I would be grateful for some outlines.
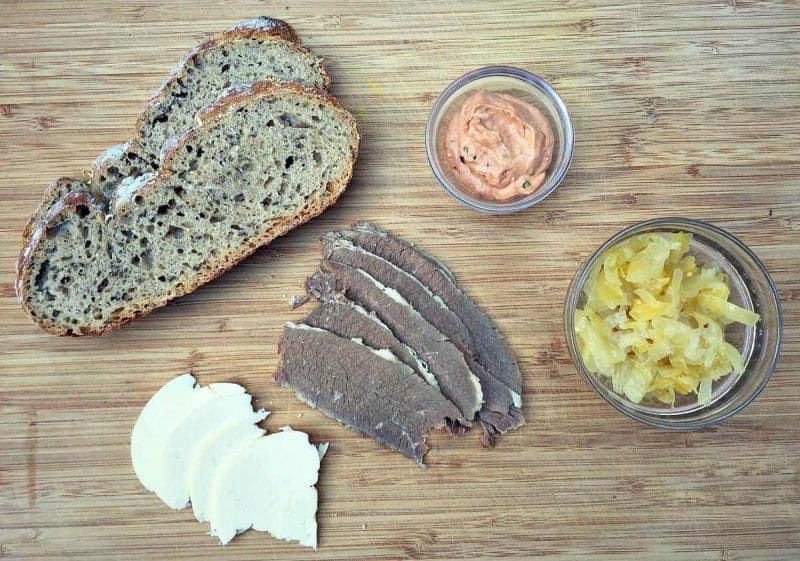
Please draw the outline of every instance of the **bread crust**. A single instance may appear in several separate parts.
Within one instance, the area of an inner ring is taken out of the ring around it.
[[[294,82],[284,82],[273,80],[264,80],[255,83],[231,87],[224,92],[217,100],[198,111],[195,116],[197,126],[203,126],[216,121],[233,106],[238,106],[247,102],[253,97],[269,97],[288,90],[292,90],[299,95],[328,104],[347,119],[352,121],[352,116],[341,106],[336,98],[326,90],[306,87]],[[176,146],[185,143],[187,137],[191,136],[191,130],[176,140]],[[170,155],[166,149],[163,160],[165,163]]]
[[[300,38],[289,24],[283,20],[266,16],[261,16],[253,19],[240,22],[231,26],[222,32],[221,35],[226,36],[248,36],[253,37],[256,33],[265,32],[270,33],[276,37],[280,36],[288,41],[300,43]]]
[[[41,324],[32,314],[24,299],[26,293],[25,284],[29,278],[30,274],[29,266],[34,249],[45,235],[51,224],[59,215],[68,209],[83,205],[91,206],[102,212],[102,209],[89,191],[75,191],[68,193],[62,197],[53,205],[35,228],[30,228],[34,217],[32,216],[23,234],[23,244],[16,263],[16,269],[15,290],[18,301],[26,313],[36,324]],[[61,178],[50,185],[47,192],[57,188],[63,180],[71,180],[71,178]]]
[[[144,113],[163,100],[170,85],[187,74],[187,63],[195,56],[207,49],[225,43],[230,43],[244,38],[255,39],[266,39],[291,43],[291,48],[316,62],[323,78],[326,90],[330,84],[330,77],[323,64],[323,59],[301,44],[300,39],[292,27],[283,20],[264,16],[240,22],[211,37],[204,42],[185,53],[168,77],[144,105],[142,112],[137,119],[134,131],[136,134],[141,129]],[[29,238],[32,231],[45,217],[57,198],[56,192],[64,187],[67,182],[84,182],[91,191],[96,189],[98,170],[103,166],[103,157],[108,151],[104,151],[92,165],[89,171],[76,178],[63,177],[55,180],[44,191],[40,202],[23,229],[23,240]],[[137,139],[133,138],[114,147],[133,146],[138,144]]]
[[[350,148],[352,163],[342,176],[330,182],[325,190],[299,213],[281,220],[263,234],[240,249],[223,256],[212,268],[195,277],[182,277],[177,281],[182,285],[170,294],[163,294],[150,300],[131,304],[109,323],[100,329],[89,328],[77,333],[70,329],[33,315],[27,303],[31,259],[48,229],[58,224],[58,219],[61,214],[80,205],[89,205],[99,212],[105,212],[90,192],[71,192],[53,206],[41,224],[26,236],[18,261],[16,287],[18,299],[26,313],[36,325],[45,331],[59,336],[103,335],[144,315],[178,297],[191,293],[202,285],[215,279],[261,247],[320,214],[338,200],[352,177],[357,157],[360,137],[355,119],[330,94],[323,90],[304,87],[294,83],[259,82],[249,86],[229,91],[197,116],[198,125],[164,148],[163,157],[165,163],[174,158],[180,148],[201,133],[203,128],[231,114],[236,107],[262,97],[278,96],[287,91],[330,106],[340,113],[350,125],[353,138]],[[148,191],[159,188],[169,176],[166,164],[159,173],[139,189],[136,194],[145,196]],[[107,210],[112,213],[118,211],[118,207]]]
[[[144,123],[145,114],[162,101],[166,96],[170,86],[187,75],[188,63],[196,56],[210,48],[242,39],[268,39],[274,41],[280,41],[289,44],[292,49],[316,62],[323,77],[325,90],[330,87],[330,76],[323,65],[323,59],[301,44],[299,38],[289,24],[281,20],[267,17],[262,17],[257,19],[239,23],[214,36],[187,52],[173,70],[168,77],[145,104],[136,123],[135,131],[140,131]]]
[[[42,198],[37,207],[29,218],[23,230],[22,236],[23,241],[30,237],[32,231],[53,206],[54,202],[58,199],[71,193],[68,192],[63,195],[57,194],[63,189],[67,189],[67,184],[79,182],[84,183],[88,183],[88,177],[84,176],[79,178],[67,177],[62,177],[55,180],[48,185],[43,193]]]

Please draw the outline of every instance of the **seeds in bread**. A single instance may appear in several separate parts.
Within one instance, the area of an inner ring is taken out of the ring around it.
[[[213,102],[227,88],[263,80],[295,82],[308,87],[326,89],[331,81],[322,64],[322,59],[300,44],[296,35],[289,25],[280,20],[262,17],[235,25],[187,53],[171,75],[151,98],[137,122],[135,135],[132,141],[95,162],[92,173],[94,187],[106,193],[127,176],[134,176],[151,171],[158,166],[161,149],[168,139],[182,135],[191,127],[197,111]]]
[[[43,224],[33,231],[21,254],[18,269],[17,293],[24,308],[40,327],[55,334],[102,334],[210,281],[264,244],[315,216],[336,201],[351,177],[359,140],[354,119],[326,93],[292,84],[260,83],[231,92],[198,114],[198,125],[166,147],[160,172],[125,181],[111,200],[108,212],[88,193],[70,193],[52,208]]]
[[[301,45],[295,31],[282,20],[266,17],[261,17],[236,24],[189,51],[151,98],[137,122],[134,138],[123,144],[112,146],[101,154],[93,164],[88,178],[61,178],[47,189],[39,206],[32,216],[24,234],[25,238],[36,227],[60,198],[71,191],[93,191],[99,199],[98,192],[107,197],[123,179],[157,171],[160,160],[160,151],[168,138],[182,135],[192,126],[195,113],[215,100],[230,85],[247,84],[263,80],[278,80],[294,82],[310,87],[327,89],[330,79],[320,57]]]
[[[29,238],[32,232],[39,226],[53,206],[60,201],[63,197],[72,192],[90,191],[90,187],[88,178],[78,178],[62,177],[52,182],[46,189],[38,206],[34,211],[25,226],[22,235],[23,241]]]

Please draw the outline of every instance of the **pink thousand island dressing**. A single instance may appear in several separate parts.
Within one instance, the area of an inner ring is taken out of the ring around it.
[[[455,110],[444,132],[444,165],[456,182],[479,197],[490,201],[503,202],[535,192],[545,180],[546,172],[552,160],[554,145],[553,131],[545,116],[534,106],[510,94],[477,90],[467,96]]]

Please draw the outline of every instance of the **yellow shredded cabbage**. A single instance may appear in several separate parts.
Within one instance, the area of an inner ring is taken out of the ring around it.
[[[714,265],[698,265],[694,257],[688,253],[692,235],[688,233],[646,233],[629,238],[606,251],[590,274],[583,289],[587,304],[575,313],[574,326],[580,353],[586,367],[592,372],[610,378],[613,391],[638,404],[646,398],[674,406],[676,395],[696,394],[700,405],[710,402],[713,381],[732,373],[743,373],[744,365],[740,351],[725,340],[725,326],[732,323],[755,326],[760,315],[728,302],[730,292],[727,276]]]

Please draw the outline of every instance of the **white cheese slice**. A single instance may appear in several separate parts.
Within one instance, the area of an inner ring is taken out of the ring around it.
[[[161,468],[161,461],[169,429],[179,424],[181,420],[193,410],[215,396],[208,388],[195,387],[196,380],[191,374],[184,374],[171,380],[156,392],[143,409],[134,426],[131,437],[131,455],[134,471],[144,487],[151,491],[160,486]]]
[[[194,515],[200,523],[208,520],[209,487],[219,465],[225,461],[229,456],[237,454],[239,447],[251,445],[253,440],[264,435],[266,431],[255,425],[270,414],[262,409],[242,419],[236,419],[228,422],[212,432],[195,447],[190,456],[187,478],[189,494]]]
[[[166,438],[162,453],[161,476],[154,491],[165,504],[174,509],[181,509],[187,507],[190,501],[188,482],[189,461],[194,448],[224,423],[237,419],[252,419],[251,396],[245,392],[244,388],[236,384],[212,384],[208,387],[215,397],[194,409],[173,427],[165,427]]]
[[[240,448],[220,465],[211,483],[209,501],[210,534],[218,537],[224,546],[237,534],[251,528],[270,532],[275,538],[299,542],[304,546],[316,548],[317,526],[315,516],[317,508],[317,493],[315,488],[320,464],[320,450],[309,442],[307,434],[286,428],[281,432],[253,440],[251,445]]]

